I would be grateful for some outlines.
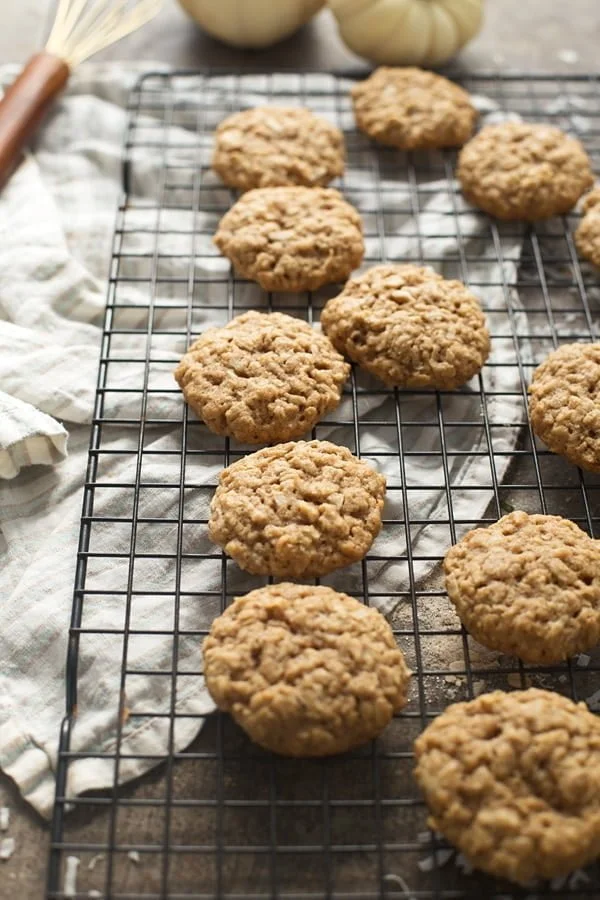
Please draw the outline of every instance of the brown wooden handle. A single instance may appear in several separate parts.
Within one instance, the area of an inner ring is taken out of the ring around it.
[[[42,52],[32,58],[15,81],[8,89],[0,102],[0,190],[20,163],[22,151],[40,124],[52,102],[68,81],[70,70],[67,64],[60,58],[52,54]]]

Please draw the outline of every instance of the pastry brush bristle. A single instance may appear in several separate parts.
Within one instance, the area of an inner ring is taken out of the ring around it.
[[[63,59],[72,70],[93,55],[141,27],[149,21],[160,11],[163,0],[102,0],[60,0],[53,28],[46,46],[48,52]]]

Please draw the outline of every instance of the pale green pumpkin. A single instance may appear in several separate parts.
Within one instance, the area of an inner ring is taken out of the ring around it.
[[[447,61],[478,32],[482,22],[483,0],[329,0],[328,4],[337,19],[342,39],[354,52],[378,64],[391,65],[412,65],[435,66]]]

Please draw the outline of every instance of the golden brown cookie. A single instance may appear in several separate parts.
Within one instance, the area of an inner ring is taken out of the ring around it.
[[[174,373],[187,402],[212,431],[251,444],[290,440],[306,433],[327,413],[338,405],[350,368],[328,339],[305,322],[281,313],[266,314],[250,311],[233,319],[225,327],[209,329],[193,343]]]
[[[535,371],[529,390],[529,413],[534,432],[553,452],[563,456],[576,465],[591,471],[600,472],[600,343],[588,344],[575,343],[563,345],[549,355]]]
[[[593,183],[590,161],[581,143],[553,126],[541,123],[508,122],[484,127],[459,153],[457,173],[464,195],[468,201],[498,219],[534,221],[565,213],[571,210],[581,196]]]
[[[597,187],[586,196],[582,205],[583,216],[575,234],[576,245],[580,255],[600,269],[600,187]]]
[[[380,67],[364,81],[357,83],[351,90],[356,121],[359,128],[369,136],[382,144],[407,150],[461,146],[470,137],[478,115],[467,92],[449,80],[432,72],[412,67],[402,68]]]
[[[541,664],[555,663],[595,646],[600,639],[600,546],[574,523],[558,516],[532,515],[518,511],[505,516],[491,526],[471,531],[447,553],[444,563],[447,592],[462,622],[475,639],[489,648],[517,656],[527,662]]]
[[[244,194],[221,220],[214,241],[225,256],[229,258],[240,275],[258,282],[265,290],[297,292],[315,290],[326,284],[345,280],[360,263],[364,252],[361,218],[356,209],[346,202],[339,192],[332,189],[297,187],[258,188]]]
[[[317,577],[362,559],[380,530],[385,491],[385,478],[351,454],[349,450],[326,441],[282,443],[256,452],[231,465],[222,472],[211,506],[209,529],[210,538],[219,545],[246,571],[255,574],[295,578]]]
[[[333,178],[343,175],[345,159],[344,139],[340,130],[326,120],[304,108],[290,107],[259,107],[232,114],[217,127],[213,167],[227,185],[246,191],[253,188],[291,185],[326,186]]]
[[[474,867],[524,885],[536,878],[548,879],[563,875],[592,861],[600,852],[600,720],[584,706],[555,693],[534,688],[508,693],[498,691],[481,695],[475,700],[450,706],[415,740],[416,776],[430,811],[429,823],[464,853]]]
[[[390,386],[450,390],[462,385],[479,372],[489,354],[490,340],[483,313],[477,299],[461,282],[446,280],[430,269],[409,264],[397,265],[388,264],[376,266],[348,281],[340,295],[328,301],[321,315],[321,326],[337,349]]]
[[[283,583],[261,588],[235,600],[213,624],[203,646],[205,681],[218,708],[228,712],[256,743],[277,753],[294,757],[324,756],[343,752],[376,737],[406,702],[410,673],[388,623],[379,612],[329,588]]]

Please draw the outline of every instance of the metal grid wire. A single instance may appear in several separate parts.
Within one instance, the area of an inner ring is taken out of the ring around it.
[[[337,120],[346,133],[350,172],[369,172],[372,214],[365,215],[367,264],[395,258],[390,243],[393,219],[403,203],[415,226],[410,261],[444,266],[444,274],[460,278],[478,293],[490,318],[493,344],[501,348],[468,390],[435,393],[388,390],[355,371],[341,405],[328,421],[359,456],[366,427],[385,429],[399,476],[394,488],[397,514],[384,519],[384,534],[401,534],[402,554],[373,552],[350,573],[340,572],[334,584],[370,604],[382,599],[376,573],[381,562],[398,564],[397,592],[385,590],[395,634],[415,672],[411,701],[377,742],[342,757],[315,762],[278,759],[253,746],[225,715],[212,715],[190,748],[174,753],[178,715],[174,702],[183,680],[199,673],[181,671],[178,648],[184,638],[200,641],[208,629],[186,627],[181,616],[189,603],[217,615],[233,598],[256,584],[206,542],[188,539],[205,531],[206,518],[189,518],[188,497],[215,489],[197,476],[203,465],[226,466],[246,450],[213,436],[179,402],[176,421],[153,415],[155,393],[179,395],[171,379],[174,357],[163,348],[181,350],[200,329],[204,310],[221,311],[223,322],[245,308],[248,285],[232,273],[210,243],[214,225],[235,199],[227,189],[216,193],[209,169],[210,136],[218,121],[240,106],[240,77],[228,75],[218,102],[207,96],[210,74],[157,74],[145,75],[131,95],[122,202],[118,211],[82,518],[67,671],[67,711],[60,742],[47,897],[65,898],[65,857],[80,857],[77,897],[128,898],[289,898],[437,898],[599,897],[600,873],[594,866],[572,879],[524,891],[463,870],[443,840],[427,831],[425,809],[412,775],[412,740],[448,702],[472,697],[483,689],[542,685],[582,700],[600,686],[596,657],[553,667],[530,667],[504,657],[490,661],[461,629],[442,589],[439,564],[447,547],[468,528],[492,522],[513,508],[567,515],[592,535],[600,536],[599,478],[584,474],[535,443],[526,414],[526,392],[531,366],[564,341],[597,339],[598,276],[578,261],[572,235],[576,216],[526,228],[488,221],[486,234],[497,276],[481,280],[477,246],[460,239],[468,211],[453,183],[454,153],[403,154],[373,146],[354,130],[346,81],[330,76],[324,88],[299,75],[293,92],[280,93],[272,76],[257,76],[252,93],[263,102],[300,102]],[[113,788],[66,801],[68,767],[80,755],[69,748],[77,701],[77,663],[85,642],[99,637],[86,623],[86,607],[103,601],[103,587],[90,577],[96,529],[130,535],[128,553],[101,554],[104,565],[120,555],[128,565],[126,585],[114,594],[122,601],[123,622],[104,634],[123,643],[118,721],[124,721],[128,684],[138,675],[167,677],[171,700],[164,709],[139,711],[139,716],[167,720],[166,761],[132,786],[117,787],[123,758],[121,726],[113,753],[97,755],[114,763]],[[600,77],[470,75],[459,79],[468,90],[528,119],[550,121],[580,136],[600,173]],[[152,596],[170,606],[171,665],[164,673],[131,670],[127,650],[146,631],[135,611],[138,569],[148,557],[172,559],[176,578]],[[444,214],[459,238],[455,254],[433,257],[418,226],[432,177],[446,181],[453,204]],[[445,511],[435,522],[445,533],[433,555],[406,537],[428,525],[413,508],[414,491],[441,491]],[[452,474],[465,429],[480,436],[477,453],[488,461],[489,476],[468,486],[454,484]],[[315,295],[262,295],[263,306],[316,321],[330,291]],[[173,478],[160,486],[146,480],[149,434],[167,428],[174,442],[160,457],[172,464]],[[110,412],[126,367],[139,372],[138,414],[119,419]],[[144,226],[140,225],[136,188],[147,176],[140,161],[150,147],[161,157],[151,199],[143,202]],[[219,561],[222,585],[214,592],[188,583],[186,571],[206,558]],[[129,515],[98,515],[94,508],[101,491],[129,492]],[[475,519],[455,513],[457,490],[489,499],[486,511]],[[427,485],[411,483],[409,465],[417,453],[431,458],[433,478]],[[148,513],[144,498],[157,487],[175,492],[167,514]],[[125,326],[131,283],[145,296],[144,314],[134,327]],[[486,375],[495,367],[510,369],[516,378],[511,392],[493,391]],[[123,481],[103,465],[110,453],[133,460],[134,478]],[[497,393],[504,393],[518,412],[507,422],[497,418]],[[515,281],[507,283],[505,256],[516,239],[519,247]],[[364,208],[364,189],[349,178],[342,186],[349,200]],[[127,428],[128,449],[106,450],[114,428]],[[190,228],[173,231],[168,213],[173,209],[188,211]],[[408,186],[403,201],[385,187],[395,170]],[[121,337],[139,338],[139,353],[121,351]],[[428,451],[414,448],[423,428],[432,432]],[[216,268],[209,277],[199,275],[197,264],[206,256]],[[501,292],[501,310],[485,306],[490,290]],[[196,136],[194,142],[172,140],[172,127]],[[430,403],[427,421],[412,412],[420,400]],[[141,542],[140,528],[156,529],[154,545]],[[166,549],[161,536],[168,525],[175,541]],[[157,370],[165,375],[159,388],[153,381]],[[168,308],[170,325],[158,325]]]

